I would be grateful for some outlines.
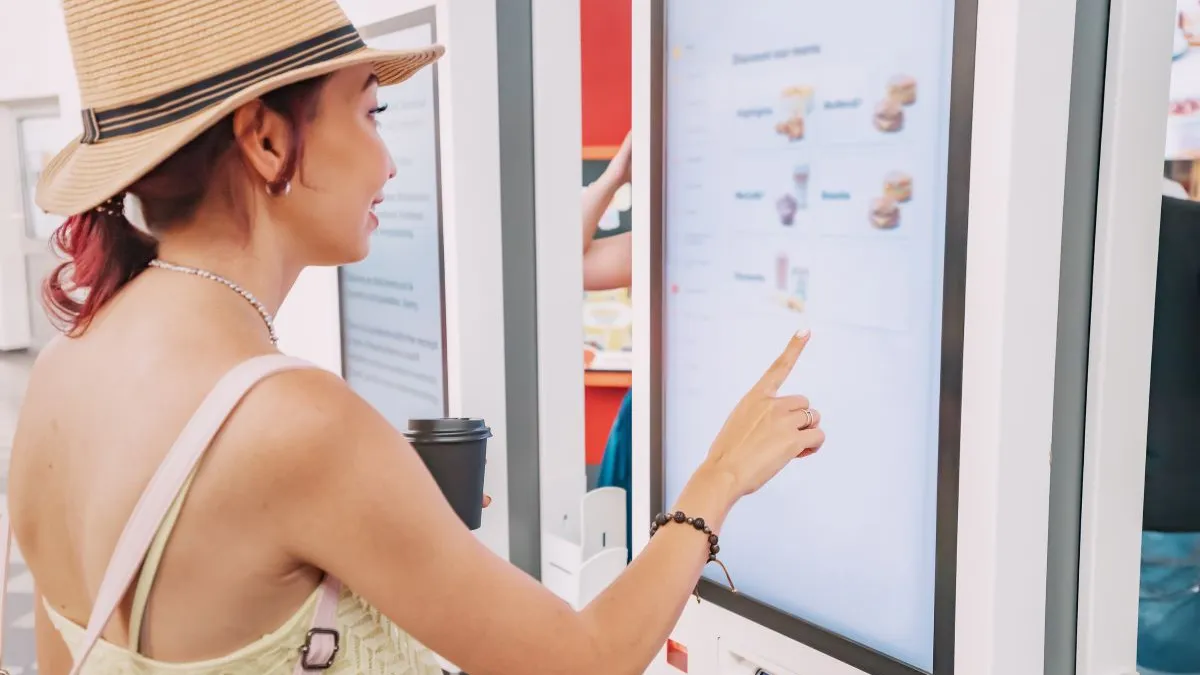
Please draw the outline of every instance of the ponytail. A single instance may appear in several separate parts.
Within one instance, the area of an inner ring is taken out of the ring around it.
[[[123,204],[124,199],[122,194],[93,209],[70,217],[55,232],[52,238],[53,246],[67,259],[54,269],[44,283],[43,298],[49,315],[68,336],[78,336],[84,332],[96,314],[121,288],[144,270],[156,255],[158,243],[152,236],[137,229],[124,215]]]

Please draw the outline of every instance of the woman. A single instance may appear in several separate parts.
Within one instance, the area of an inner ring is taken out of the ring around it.
[[[47,297],[68,335],[43,351],[33,370],[13,449],[9,500],[15,533],[35,579],[41,672],[102,674],[269,675],[320,670],[335,674],[439,674],[426,645],[473,673],[629,673],[642,671],[662,644],[707,561],[719,554],[716,538],[731,504],[824,442],[817,415],[803,397],[775,397],[808,338],[797,335],[759,383],[739,403],[675,506],[688,517],[681,523],[664,518],[650,545],[625,574],[585,610],[577,612],[478,542],[458,519],[405,439],[337,377],[276,353],[272,316],[304,266],[345,264],[365,257],[383,185],[396,171],[375,126],[377,86],[399,83],[440,56],[441,48],[387,53],[366,48],[335,3],[325,0],[242,0],[235,2],[66,0],[64,7],[84,104],[85,133],[49,164],[38,187],[38,205],[68,217],[55,242],[72,261],[48,280]],[[125,212],[139,210],[151,234],[136,230]]]

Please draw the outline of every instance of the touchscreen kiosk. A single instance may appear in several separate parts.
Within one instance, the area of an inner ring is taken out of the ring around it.
[[[781,394],[805,393],[820,412],[828,441],[820,453],[791,465],[767,487],[738,503],[721,531],[721,555],[739,592],[728,593],[720,568],[708,566],[700,595],[870,673],[948,672],[952,665],[956,432],[957,419],[966,218],[947,218],[947,203],[966,203],[969,133],[951,143],[950,120],[955,0],[837,3],[814,0],[763,0],[752,5],[669,0],[660,4],[662,99],[654,116],[661,127],[661,226],[654,235],[661,252],[651,367],[659,396],[650,405],[662,446],[651,462],[653,511],[669,509],[703,458],[725,418],[798,329],[810,329],[814,336]]]
[[[350,386],[379,410],[396,428],[407,429],[409,419],[446,416],[445,328],[439,151],[437,65],[422,69],[402,85],[378,89],[379,112],[376,123],[396,166],[396,176],[384,186],[384,201],[375,208],[378,225],[372,236],[370,254],[362,261],[339,269],[339,285],[343,375]],[[370,46],[389,49],[415,48],[435,42],[435,10],[430,8],[366,27],[362,32]]]

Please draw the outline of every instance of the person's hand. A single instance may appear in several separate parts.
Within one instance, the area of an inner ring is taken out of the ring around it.
[[[615,182],[617,186],[623,185],[632,181],[631,158],[631,131],[626,136],[618,151],[610,161],[605,171],[608,177]]]
[[[485,494],[483,498],[483,508],[488,508],[492,502],[492,499],[489,495]]]
[[[706,464],[731,476],[740,496],[753,493],[785,467],[791,460],[811,455],[821,447],[825,439],[823,430],[819,427],[820,417],[804,396],[777,397],[778,390],[788,377],[809,339],[808,331],[794,335],[784,351],[755,385],[740,401],[727,419],[712,445]]]

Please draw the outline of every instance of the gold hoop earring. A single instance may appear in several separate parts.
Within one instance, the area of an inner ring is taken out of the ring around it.
[[[275,197],[282,197],[286,196],[290,193],[291,187],[290,181],[285,181],[281,189],[275,188],[273,183],[265,183],[265,190],[268,195]]]

